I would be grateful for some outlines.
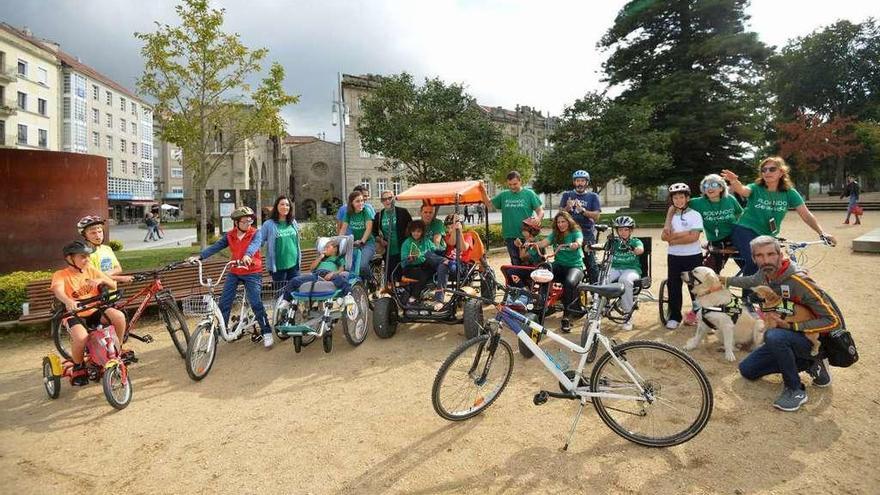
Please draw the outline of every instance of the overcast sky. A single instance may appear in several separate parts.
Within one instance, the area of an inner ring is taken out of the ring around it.
[[[331,102],[338,72],[357,74],[410,72],[418,78],[439,76],[447,82],[462,82],[481,104],[511,108],[520,103],[558,116],[565,106],[591,89],[601,89],[601,63],[605,56],[595,46],[625,1],[487,0],[385,0],[353,1],[215,0],[212,5],[226,8],[226,29],[239,33],[246,46],[269,48],[269,60],[281,62],[286,70],[286,89],[301,96],[300,103],[283,110],[291,134],[313,135],[324,130],[329,140],[338,139],[338,129],[331,126]],[[176,23],[172,0],[0,0],[0,19],[17,27],[27,26],[38,36],[59,42],[63,49],[132,90],[143,68],[139,52],[141,46],[132,33],[155,30],[154,21]],[[870,16],[880,17],[880,2],[873,0],[752,0],[749,25],[766,44],[778,46],[841,18],[859,22]]]

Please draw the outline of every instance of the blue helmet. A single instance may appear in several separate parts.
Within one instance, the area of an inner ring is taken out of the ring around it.
[[[572,180],[580,178],[586,179],[588,181],[590,180],[590,176],[588,172],[585,170],[576,170],[572,175]]]

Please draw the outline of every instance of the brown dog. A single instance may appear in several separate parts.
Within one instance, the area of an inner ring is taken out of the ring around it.
[[[808,307],[790,301],[785,305],[781,296],[767,286],[757,286],[752,289],[763,301],[760,309],[764,312],[775,312],[785,321],[789,323],[801,323],[816,318]],[[818,355],[820,345],[818,333],[803,333],[809,339],[812,345],[811,353],[812,357]]]

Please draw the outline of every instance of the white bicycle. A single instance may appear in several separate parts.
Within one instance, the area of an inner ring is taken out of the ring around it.
[[[616,433],[631,442],[650,447],[668,447],[686,442],[698,434],[708,423],[713,407],[713,397],[710,382],[701,367],[683,351],[664,343],[651,341],[631,341],[619,344],[600,332],[602,311],[595,308],[623,294],[623,283],[603,285],[581,285],[578,290],[590,292],[599,301],[590,312],[584,331],[588,332],[584,346],[579,346],[501,303],[496,305],[497,316],[488,322],[482,334],[462,344],[450,354],[438,370],[432,389],[432,400],[435,412],[446,420],[461,421],[474,417],[492,404],[506,387],[513,369],[513,349],[500,335],[500,326],[507,326],[558,381],[561,392],[541,390],[533,398],[534,405],[543,405],[551,398],[577,400],[579,405],[563,449],[567,450],[584,407],[591,402],[601,419]],[[577,366],[569,369],[565,354],[550,357],[535,341],[544,336],[580,357]],[[583,368],[594,360],[599,344],[607,351],[596,361],[588,380]],[[507,287],[504,292],[533,297],[527,290]],[[489,300],[483,300],[486,304],[497,304]]]
[[[225,321],[214,293],[215,288],[219,286],[228,269],[233,266],[238,266],[240,262],[236,260],[226,263],[216,281],[204,277],[202,260],[194,260],[198,267],[199,284],[207,289],[207,293],[186,297],[182,302],[184,312],[186,316],[200,319],[188,343],[185,360],[187,372],[191,379],[198,381],[206,377],[215,362],[217,343],[221,337],[225,342],[233,342],[243,337],[247,331],[255,332],[258,323],[251,307],[243,293],[238,293],[233,303],[233,309],[239,308],[231,312],[229,323]]]

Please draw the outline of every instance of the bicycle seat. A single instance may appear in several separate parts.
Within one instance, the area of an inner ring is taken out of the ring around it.
[[[624,285],[621,283],[611,283],[603,285],[583,284],[578,285],[578,290],[583,292],[584,291],[593,293],[601,297],[612,298],[620,297],[624,292]]]

